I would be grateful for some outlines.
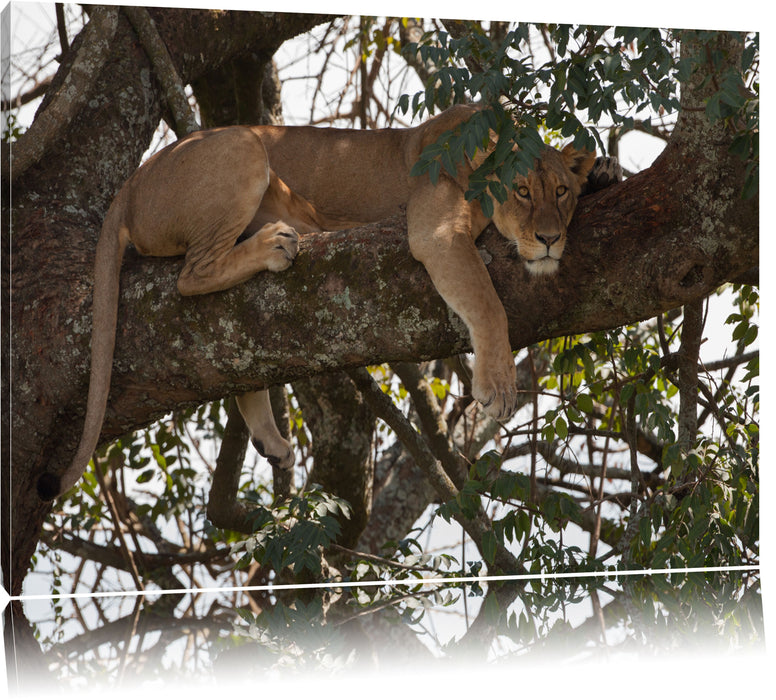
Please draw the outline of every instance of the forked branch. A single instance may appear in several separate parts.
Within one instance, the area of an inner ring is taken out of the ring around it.
[[[95,82],[112,50],[112,40],[118,24],[118,11],[115,7],[95,6],[92,11],[90,21],[84,29],[81,43],[77,54],[61,84],[43,111],[39,113],[30,127],[5,153],[2,164],[2,178],[16,180],[33,165],[41,160],[49,147],[58,140],[67,126],[90,99]]]

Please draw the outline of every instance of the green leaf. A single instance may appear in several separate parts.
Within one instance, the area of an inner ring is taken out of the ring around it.
[[[651,540],[652,524],[649,518],[643,516],[639,522],[639,529],[642,543],[645,547],[649,545]]]
[[[752,324],[747,330],[742,339],[742,343],[745,347],[749,345],[755,341],[758,335],[758,327]]]
[[[566,519],[580,524],[582,519],[582,513],[579,504],[566,494],[562,494],[559,503],[560,516]]]
[[[577,407],[583,412],[588,414],[592,413],[594,409],[594,405],[593,400],[590,395],[586,394],[578,394],[576,398]]]
[[[151,480],[156,472],[157,471],[153,469],[145,470],[138,475],[136,479],[137,483],[145,483]]]
[[[742,160],[748,159],[752,148],[752,136],[747,133],[742,133],[735,136],[732,141],[729,149],[732,154],[737,156]]]
[[[439,160],[434,160],[429,163],[428,170],[429,176],[432,184],[436,185],[438,181],[441,168],[441,164]]]
[[[713,123],[721,119],[720,97],[719,92],[711,97],[707,102],[705,110],[707,118]]]
[[[491,198],[486,194],[484,194],[478,198],[483,214],[487,219],[491,219],[494,214],[494,206]]]
[[[456,163],[454,162],[453,155],[450,149],[446,149],[441,152],[440,161],[442,165],[446,171],[450,176],[455,177],[456,175]]]
[[[497,542],[495,534],[492,530],[486,530],[483,535],[482,544],[483,551],[482,553],[485,560],[488,564],[492,565],[495,559],[495,555],[497,547]]]

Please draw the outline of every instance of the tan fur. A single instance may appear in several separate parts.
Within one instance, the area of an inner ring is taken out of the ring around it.
[[[158,256],[186,255],[177,288],[185,295],[208,293],[230,288],[262,270],[281,271],[290,265],[297,252],[297,233],[339,229],[380,219],[406,211],[411,252],[426,267],[438,292],[468,326],[476,359],[472,394],[493,417],[502,420],[512,415],[516,406],[515,369],[508,338],[506,315],[474,243],[488,222],[479,205],[465,201],[464,193],[472,165],[462,165],[455,179],[443,174],[435,186],[425,176],[410,178],[409,173],[424,147],[471,116],[478,106],[456,106],[414,128],[365,131],[272,126],[230,127],[198,132],[178,141],[148,160],[122,187],[108,211],[98,243],[95,270],[91,376],[84,430],[75,458],[63,476],[44,474],[37,487],[42,498],[50,498],[65,491],[80,478],[97,444],[107,403],[116,326],[120,265],[125,246],[131,241],[142,254]],[[549,148],[529,175],[516,179],[517,188],[504,204],[495,203],[494,222],[503,236],[515,242],[532,273],[554,272],[565,245],[566,229],[595,154],[565,148],[561,153]],[[252,392],[237,400],[257,446],[275,465],[288,466],[294,461],[291,449],[270,419],[267,392]],[[234,245],[244,232],[254,234]]]
[[[411,252],[426,267],[438,292],[469,328],[476,360],[472,386],[474,396],[495,419],[506,420],[516,409],[515,369],[508,337],[506,315],[474,243],[489,221],[477,203],[466,202],[464,195],[470,173],[486,154],[476,157],[474,164],[461,166],[455,179],[443,173],[434,187],[427,176],[412,178],[408,175],[424,147],[436,141],[443,132],[453,129],[479,109],[476,105],[457,105],[415,128],[360,131],[306,127],[287,128],[268,126],[251,127],[262,139],[274,170],[291,189],[311,202],[320,213],[368,222],[406,211]],[[528,197],[521,197],[518,190],[511,191],[505,204],[496,203],[493,221],[504,237],[514,242],[531,273],[555,273],[565,245],[567,229],[582,186],[595,160],[595,152],[577,151],[569,146],[560,151],[548,147],[533,172],[516,178],[516,187],[526,187]]]

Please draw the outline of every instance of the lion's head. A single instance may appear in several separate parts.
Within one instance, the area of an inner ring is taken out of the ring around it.
[[[568,145],[561,151],[548,147],[540,159],[536,159],[535,168],[525,176],[518,175],[512,190],[503,204],[494,201],[493,221],[502,235],[515,243],[529,270],[536,274],[552,273],[556,271],[565,246],[567,228],[576,207],[580,191],[595,160],[595,152],[579,151]]]

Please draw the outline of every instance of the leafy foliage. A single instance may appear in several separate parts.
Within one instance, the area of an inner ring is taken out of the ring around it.
[[[752,196],[758,187],[758,82],[750,77],[757,72],[759,36],[749,36],[740,67],[726,65],[720,51],[714,48],[718,36],[712,32],[694,34],[696,52],[688,56],[680,55],[679,46],[688,33],[639,28],[548,25],[544,31],[549,51],[539,55],[532,50],[530,25],[519,24],[498,41],[492,40],[479,23],[466,23],[466,31],[456,39],[443,32],[427,33],[421,41],[407,44],[403,51],[440,67],[427,81],[424,91],[400,98],[399,109],[421,115],[466,100],[482,101],[488,109],[425,149],[411,174],[427,173],[434,183],[443,169],[454,176],[456,165],[493,141],[497,147],[472,174],[467,199],[478,199],[487,217],[492,215],[491,197],[502,203],[516,174],[530,171],[544,143],[539,130],[553,130],[579,148],[606,150],[597,128],[584,124],[605,125],[627,131],[634,129],[638,117],[640,128],[650,131],[652,115],[675,114],[679,109],[679,87],[700,66],[710,61],[717,72],[715,91],[706,104],[706,112],[711,122],[722,120],[737,133],[731,149],[748,163],[744,196]]]
[[[4,114],[5,119],[4,121],[2,134],[0,137],[3,143],[10,144],[17,140],[25,130],[23,126],[20,125],[17,117],[13,114]]]
[[[426,575],[467,576],[492,568],[500,551],[507,549],[527,572],[606,570],[618,567],[713,566],[757,563],[759,552],[759,425],[758,292],[751,286],[730,287],[729,353],[718,370],[699,373],[699,430],[689,451],[679,446],[677,362],[683,330],[681,309],[633,326],[547,341],[519,353],[518,362],[530,362],[534,377],[523,386],[527,401],[511,424],[495,427],[467,403],[467,367],[434,364],[426,379],[451,445],[468,466],[453,501],[432,504],[404,533],[367,552],[337,552],[336,568],[346,581],[365,584],[356,590],[358,604],[366,605],[390,594],[383,581],[403,580],[411,591]],[[517,25],[501,33],[476,23],[465,23],[462,32],[434,22],[420,41],[406,42],[393,33],[410,21],[366,18],[340,24],[344,50],[352,52],[371,80],[380,73],[381,63],[400,49],[408,64],[432,68],[424,90],[398,99],[399,111],[422,115],[466,99],[480,99],[489,107],[427,148],[412,171],[435,180],[494,141],[495,148],[471,176],[467,197],[479,200],[487,214],[494,200],[504,201],[516,174],[528,170],[546,142],[569,139],[578,147],[604,147],[604,131],[659,130],[680,107],[680,85],[711,65],[706,116],[732,130],[732,150],[747,164],[746,197],[757,191],[758,151],[759,36],[746,35],[740,64],[731,67],[725,55],[715,50],[715,33],[693,34],[693,52],[680,52],[684,33],[657,29]],[[130,551],[147,551],[149,538],[158,552],[183,551],[203,564],[209,577],[239,585],[258,566],[263,583],[282,576],[324,578],[348,504],[308,482],[314,464],[309,433],[291,388],[290,421],[300,465],[294,477],[302,492],[276,502],[269,471],[250,450],[238,496],[253,510],[254,531],[249,537],[215,529],[206,521],[207,488],[224,429],[225,413],[220,400],[167,418],[151,428],[123,438],[102,455],[48,520],[51,533],[76,533],[101,545],[124,541]],[[476,518],[483,507],[488,511],[487,528],[476,560],[422,540],[420,535],[443,521]],[[403,449],[390,430],[380,423],[373,444],[381,486],[407,477],[396,466]],[[418,408],[389,366],[369,368],[382,389],[414,421]],[[398,512],[418,483],[409,480],[394,502]],[[99,478],[122,508],[117,517],[109,507]],[[47,557],[53,550],[53,534],[46,542]]]
[[[114,596],[92,598],[86,612],[70,593],[104,590],[225,586],[210,597],[199,590],[189,596],[129,597],[127,615],[113,627],[140,632],[123,636],[120,669],[169,671],[158,655],[186,648],[184,663],[215,669],[241,646],[248,652],[239,665],[257,675],[318,667],[331,671],[378,660],[372,634],[386,623],[393,643],[405,633],[411,653],[426,643],[445,663],[485,649],[489,659],[503,660],[554,647],[586,655],[604,639],[608,653],[688,648],[700,636],[739,649],[762,640],[762,610],[757,572],[696,571],[618,579],[617,569],[756,566],[759,560],[759,294],[753,286],[737,285],[723,289],[726,323],[706,326],[698,341],[723,332],[719,362],[698,361],[698,389],[683,389],[678,367],[687,330],[682,308],[627,327],[546,341],[517,353],[522,409],[507,425],[496,425],[471,404],[468,361],[458,358],[423,366],[429,399],[424,406],[386,364],[370,371],[455,482],[457,497],[440,504],[392,431],[381,423],[372,439],[375,508],[384,497],[402,533],[387,535],[377,514],[368,525],[371,538],[349,551],[337,545],[340,525],[351,509],[342,499],[314,485],[317,466],[304,413],[290,388],[290,427],[299,458],[290,495],[276,494],[272,471],[249,449],[239,485],[239,504],[251,508],[254,530],[249,536],[213,528],[207,520],[208,488],[226,426],[222,401],[166,417],[158,424],[121,439],[97,456],[81,483],[52,509],[34,565],[55,600],[35,633],[60,684],[82,669],[100,682],[117,666],[113,648],[101,658],[105,630],[92,627],[121,616]],[[415,170],[439,178],[494,138],[496,148],[472,179],[469,194],[484,203],[506,198],[513,175],[531,166],[543,143],[566,138],[589,147],[633,129],[669,130],[679,104],[678,84],[695,79],[698,66],[711,66],[705,115],[733,133],[732,149],[748,169],[743,197],[757,192],[759,37],[746,35],[740,67],[713,49],[715,35],[699,33],[694,54],[679,53],[680,33],[648,29],[518,25],[502,32],[497,25],[426,23],[428,37],[409,46],[395,31],[410,21],[366,17],[330,25],[356,60],[360,93],[341,92],[337,105],[353,105],[350,123],[377,126],[376,93],[383,66],[404,41],[407,64],[434,68],[425,91],[400,100],[405,111],[431,111],[459,99],[477,97],[491,106],[462,129],[430,147]],[[519,571],[537,575],[529,581],[469,582],[468,578],[497,571],[505,550],[513,554]],[[699,421],[685,444],[678,402],[692,403]],[[312,581],[339,584],[321,594],[274,585]],[[158,621],[173,610],[187,621],[156,634]],[[466,522],[483,525],[474,553]],[[424,509],[407,518],[404,512],[420,492]],[[344,44],[315,37],[331,57]],[[446,639],[439,632],[451,618],[459,624]],[[425,409],[438,421],[430,427],[419,418]],[[573,574],[593,571],[601,575],[574,579]],[[436,607],[449,619],[437,626]],[[201,663],[208,644],[212,663]]]
[[[257,501],[250,515],[253,523],[254,535],[232,544],[231,555],[240,555],[236,565],[245,568],[252,560],[279,573],[288,566],[295,575],[306,570],[314,574],[321,574],[321,558],[323,551],[335,540],[341,528],[334,516],[340,513],[349,518],[351,508],[344,500],[323,492],[313,484],[304,494],[288,498],[268,509]]]
[[[454,569],[458,564],[456,558],[446,553],[435,555],[424,552],[420,543],[412,537],[406,537],[399,542],[387,541],[382,548],[390,559],[379,557],[362,558],[352,563],[349,567],[353,570],[347,580],[354,582],[370,582],[389,581],[393,583],[399,581],[406,581],[411,584],[414,578],[419,583],[424,579],[424,573],[455,575]],[[371,586],[367,588],[354,587],[359,603],[371,602],[384,597],[389,589]]]

